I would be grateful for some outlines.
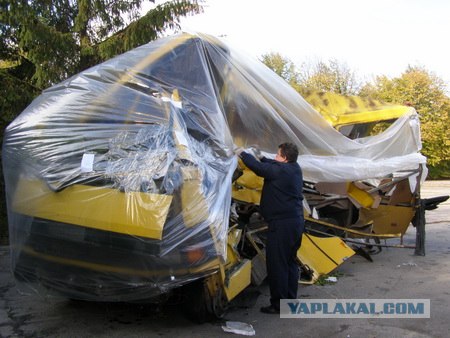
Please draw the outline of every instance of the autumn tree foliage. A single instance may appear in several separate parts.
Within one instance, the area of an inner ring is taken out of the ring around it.
[[[287,58],[277,53],[263,55],[262,61],[293,86],[301,95],[311,91],[332,92],[346,96],[357,95],[374,99],[387,103],[410,105],[418,111],[421,122],[421,128],[423,147],[422,152],[427,158],[427,163],[430,170],[430,178],[450,178],[450,134],[447,129],[450,124],[449,114],[450,110],[450,99],[446,93],[446,86],[443,80],[423,67],[408,67],[399,77],[391,78],[384,75],[376,77],[373,81],[363,84],[359,82],[356,74],[346,65],[336,60],[331,60],[327,62],[319,61],[312,64],[302,64],[299,68]]]
[[[450,134],[448,130],[450,123],[450,99],[446,94],[446,86],[443,80],[431,72],[427,71],[424,67],[408,67],[405,72],[398,77],[392,79],[385,76],[380,76],[376,78],[374,82],[363,87],[360,94],[364,96],[369,96],[389,103],[393,103],[411,105],[418,111],[421,123],[421,133],[423,145],[422,153],[427,157],[427,163],[431,170],[430,172],[432,177],[450,177]]]

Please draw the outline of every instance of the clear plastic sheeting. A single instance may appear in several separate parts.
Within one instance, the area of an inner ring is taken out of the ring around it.
[[[275,154],[279,144],[288,141],[296,143],[300,150],[300,162],[308,181],[348,181],[377,178],[399,170],[416,168],[426,160],[420,153],[420,135],[417,115],[413,108],[382,134],[364,139],[350,140],[339,133],[294,90],[284,81],[261,63],[238,52],[221,40],[201,34],[181,34],[149,43],[85,71],[44,91],[7,129],[2,150],[7,197],[13,269],[17,279],[49,288],[78,299],[125,301],[147,299],[216,271],[226,258],[226,242],[230,209],[232,176],[237,164],[232,148],[257,144],[265,154]]]

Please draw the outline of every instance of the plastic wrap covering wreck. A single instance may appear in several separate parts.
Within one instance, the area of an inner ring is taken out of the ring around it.
[[[13,271],[17,279],[38,290],[56,290],[72,298],[108,301],[130,301],[147,299],[217,271],[226,258],[226,243],[230,210],[232,177],[238,163],[232,151],[235,146],[247,147],[256,143],[265,154],[276,154],[277,145],[288,140],[297,144],[301,154],[299,160],[307,180],[336,182],[379,177],[400,170],[418,167],[426,162],[420,153],[420,138],[417,114],[413,109],[398,120],[383,134],[362,139],[350,140],[338,132],[283,80],[258,61],[241,54],[221,40],[201,34],[180,34],[147,44],[87,70],[45,91],[7,128],[3,149],[3,162],[6,186]]]

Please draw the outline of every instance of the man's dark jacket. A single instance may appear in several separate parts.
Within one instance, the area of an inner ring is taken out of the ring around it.
[[[243,151],[240,156],[247,167],[253,171],[257,175],[264,178],[264,182],[260,204],[261,208],[261,213],[265,220],[269,222],[273,220],[288,219],[303,217],[303,210],[302,203],[303,197],[302,193],[303,179],[301,169],[297,162],[293,162],[283,163],[263,157],[260,162],[251,155]]]

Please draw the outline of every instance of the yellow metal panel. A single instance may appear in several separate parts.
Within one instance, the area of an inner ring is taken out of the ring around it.
[[[381,109],[373,111],[368,111],[344,115],[340,115],[335,122],[335,126],[339,126],[340,127],[346,125],[362,123],[367,123],[381,121],[390,120],[398,118],[408,112],[412,108],[404,106],[396,106],[386,109]]]
[[[348,183],[347,190],[348,196],[356,202],[361,206],[365,208],[369,208],[373,205],[374,201],[374,198],[367,192],[366,191],[359,188],[352,182]]]
[[[371,99],[354,96],[345,96],[330,92],[311,91],[307,93],[304,93],[303,97],[335,127],[339,129],[340,126],[355,124],[369,123],[379,121],[389,120],[398,118],[411,110],[411,107],[391,104],[387,104],[383,102]]]
[[[206,200],[201,188],[200,174],[197,168],[183,168],[183,179],[184,179],[181,192],[182,215],[185,226],[191,227],[202,222],[208,218],[209,210]]]
[[[137,192],[129,192],[125,193],[115,189],[75,184],[59,192],[52,191],[42,181],[34,180],[20,180],[14,197],[12,209],[16,212],[40,218],[92,228],[120,233],[158,239],[162,239],[162,232],[169,208],[172,200],[172,196]]]
[[[326,275],[340,265],[347,259],[356,253],[338,237],[318,237],[303,233],[301,246],[297,253],[298,259],[305,265],[309,267],[313,272],[313,278],[310,283],[314,283],[321,275]]]
[[[232,269],[234,271],[229,275],[227,275],[225,282],[225,292],[228,300],[230,301],[235,297],[250,284],[251,280],[251,261],[245,259],[236,267]]]
[[[237,184],[246,188],[252,189],[261,190],[263,185],[263,178],[258,176],[250,170],[246,168],[243,171],[243,173],[236,181]]]
[[[361,217],[373,221],[373,232],[377,234],[399,234],[399,233],[403,235],[406,231],[415,213],[414,208],[410,207],[395,206],[387,205],[381,205],[374,209],[360,209]]]
[[[233,185],[232,190],[232,197],[237,200],[258,205],[260,204],[261,192],[262,191],[256,190],[252,190],[244,188],[239,189],[237,188]]]
[[[227,268],[234,265],[240,260],[240,256],[237,247],[240,241],[242,234],[242,229],[238,229],[237,227],[233,227],[228,231],[227,250],[227,255],[226,259],[225,268]]]
[[[243,169],[243,174],[236,180],[232,186],[232,197],[237,200],[258,205],[260,204],[260,201],[263,183],[263,178],[256,175],[253,171],[249,170],[241,160],[239,160],[239,167]]]

